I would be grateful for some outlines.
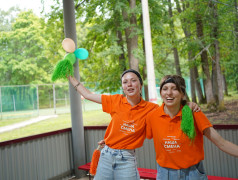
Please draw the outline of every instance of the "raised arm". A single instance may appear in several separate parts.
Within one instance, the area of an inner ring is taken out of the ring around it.
[[[84,98],[89,100],[100,104],[102,103],[101,98],[101,94],[94,94],[86,88],[84,87],[82,83],[81,83],[76,79],[73,77],[69,76],[68,78],[71,83],[77,92],[79,92]]]
[[[238,157],[238,147],[237,145],[230,142],[226,140],[221,136],[220,135],[213,127],[210,127],[204,130],[204,135],[215,144],[218,148],[226,153],[227,153],[233,156]]]

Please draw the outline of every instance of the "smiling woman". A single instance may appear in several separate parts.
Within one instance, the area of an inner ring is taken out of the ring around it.
[[[169,76],[165,76],[161,81],[160,90],[161,97],[163,101],[166,105],[165,108],[165,112],[170,115],[171,118],[175,116],[178,112],[180,108],[181,104],[184,105],[186,104],[185,95],[185,91],[186,87],[185,85],[185,81],[182,77],[182,79],[173,77],[174,76],[167,75]],[[168,111],[168,108],[172,108],[175,110],[169,111]]]
[[[212,126],[212,125],[207,118],[201,111],[192,113],[190,109],[184,110],[186,102],[184,99],[186,85],[184,80],[181,76],[175,75],[168,75],[162,79],[160,87],[160,93],[163,100],[163,105],[151,113],[146,119],[147,126],[146,129],[146,135],[149,139],[153,138],[156,153],[157,169],[157,180],[166,180],[170,178],[175,179],[202,179],[207,180],[207,177],[204,171],[202,159],[204,159],[203,135],[207,137],[214,144],[223,151],[233,156],[238,157],[238,146],[222,138]]]
[[[113,95],[108,95],[94,94],[84,87],[83,84],[78,81],[73,77],[69,77],[70,82],[75,88],[84,98],[97,103],[102,104],[103,111],[111,115],[111,120],[109,124],[104,137],[105,143],[105,147],[101,150],[101,154],[98,165],[96,174],[94,178],[95,180],[108,179],[127,179],[138,180],[140,179],[139,174],[137,169],[137,165],[135,153],[135,149],[142,146],[145,138],[145,118],[148,113],[152,111],[158,107],[158,105],[150,102],[144,101],[141,96],[141,91],[143,83],[140,73],[132,69],[130,69],[123,72],[121,76],[122,90],[123,88],[124,95],[119,94]]]

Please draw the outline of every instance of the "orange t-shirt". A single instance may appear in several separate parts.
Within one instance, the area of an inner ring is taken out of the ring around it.
[[[145,138],[145,119],[147,114],[153,110],[158,107],[158,105],[150,102],[145,101],[141,98],[140,103],[132,107],[128,102],[126,98],[122,95],[102,95],[102,105],[103,111],[110,114],[112,118],[108,126],[104,136],[105,144],[111,148],[116,149],[133,149],[138,148],[142,146]]]
[[[201,112],[193,112],[194,119],[194,123],[196,130],[196,136],[193,143],[189,138],[184,134],[180,128],[181,122],[181,117],[182,113],[181,111],[182,107],[176,116],[171,119],[169,115],[165,114],[164,109],[164,104],[148,115],[146,119],[146,137],[149,139],[153,138],[156,155],[156,160],[159,165],[163,167],[175,169],[180,169],[187,168],[198,163],[199,162],[204,159],[203,138],[203,131],[207,128],[212,126],[206,116]]]

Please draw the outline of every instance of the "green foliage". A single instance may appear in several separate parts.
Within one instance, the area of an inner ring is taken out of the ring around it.
[[[124,67],[120,67],[119,56],[124,53],[118,43],[117,31],[121,31],[122,27],[117,22],[122,23],[122,18],[120,15],[115,17],[118,11],[123,5],[125,6],[123,2],[111,1],[102,1],[94,1],[94,3],[84,3],[84,5],[77,9],[77,16],[82,16],[83,14],[85,18],[82,22],[78,22],[77,26],[80,46],[88,49],[90,54],[89,59],[84,62],[79,62],[80,66],[80,75],[83,81],[88,82],[99,82],[96,87],[96,90],[100,90],[103,92],[112,92],[118,90],[120,86],[120,75]],[[125,44],[121,45],[125,48]],[[123,61],[127,61],[127,59],[123,59]],[[117,17],[117,20],[113,19]],[[93,84],[87,84],[90,86]],[[80,40],[83,39],[84,41]]]
[[[136,14],[137,28],[130,36],[138,35],[138,48],[133,51],[134,56],[140,61],[140,71],[146,66],[144,52],[143,41],[142,10],[140,1],[136,1],[136,8],[131,9],[127,0],[118,1],[114,0],[110,1],[99,0],[87,1],[75,0],[77,39],[77,46],[89,50],[89,60],[79,62],[81,81],[89,82],[88,85],[91,86],[90,82],[97,82],[96,89],[106,93],[108,91],[113,92],[120,88],[120,76],[121,72],[129,67],[127,44],[125,33],[125,29],[131,27],[130,21],[124,19],[122,15],[122,10],[128,13],[128,18],[134,13]],[[20,10],[11,9],[7,12],[0,11],[1,32],[0,37],[0,81],[1,85],[16,84],[50,83],[54,65],[65,55],[61,42],[65,38],[64,33],[63,10],[62,2],[57,0],[51,8],[51,13],[45,14],[45,18],[38,18],[31,11],[23,12],[17,14]],[[175,74],[175,70],[173,52],[173,46],[177,48],[180,60],[181,71],[184,76],[188,74],[190,66],[198,66],[200,77],[204,77],[201,67],[199,51],[209,46],[208,53],[210,65],[214,56],[214,50],[212,34],[213,21],[212,10],[209,5],[210,1],[202,0],[191,1],[187,0],[182,1],[178,0],[173,1],[172,8],[173,17],[169,17],[168,5],[168,1],[162,1],[150,0],[149,6],[154,62],[156,73],[156,78],[159,79],[166,74]],[[219,20],[218,39],[220,43],[220,47],[221,65],[229,86],[235,88],[238,81],[237,69],[237,32],[235,32],[235,27],[237,23],[237,11],[228,0],[223,0],[222,3],[212,2],[217,4]],[[196,30],[196,23],[198,18],[202,19],[204,36],[201,38],[197,38]],[[192,65],[188,63],[188,51],[193,54],[193,61]],[[185,36],[184,30],[189,30],[189,36]],[[174,30],[169,26],[172,21],[174,25]],[[178,4],[182,10],[179,12]],[[122,39],[118,38],[120,33]]]
[[[51,65],[46,57],[45,53],[46,45],[46,39],[44,39],[44,25],[41,20],[32,13],[32,11],[28,11],[19,13],[18,16],[12,24],[11,27],[11,31],[1,32],[0,41],[0,47],[3,51],[0,52],[1,56],[0,71],[0,85],[11,85],[38,83],[44,83],[49,82],[49,74]]]

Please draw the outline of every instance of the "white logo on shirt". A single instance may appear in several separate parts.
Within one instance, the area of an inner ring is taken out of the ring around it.
[[[164,149],[170,153],[179,152],[181,152],[181,146],[180,139],[178,139],[174,136],[168,136],[165,138],[163,138],[163,145]]]
[[[137,124],[134,124],[134,120],[130,121],[124,121],[122,125],[121,123],[121,127],[120,131],[121,131],[126,134],[126,135],[131,133],[135,133],[135,125]]]

